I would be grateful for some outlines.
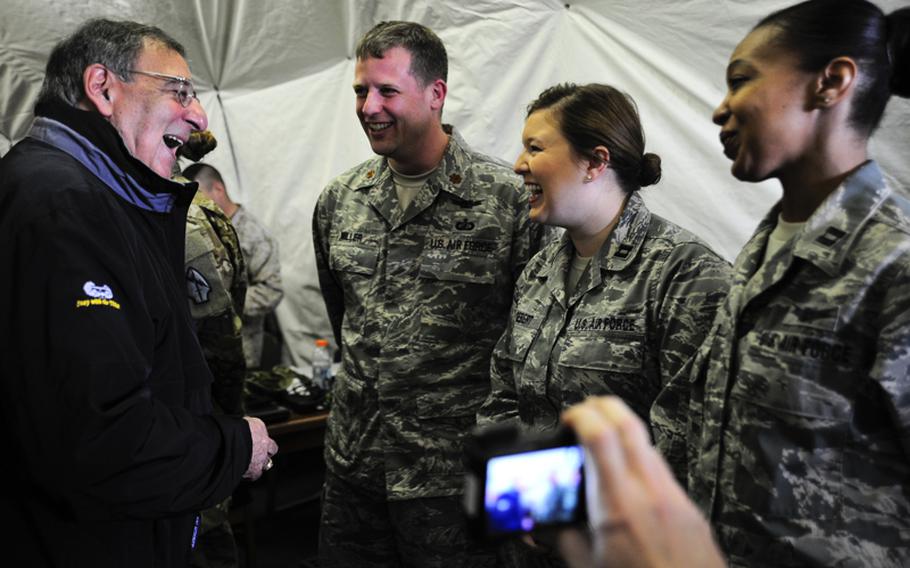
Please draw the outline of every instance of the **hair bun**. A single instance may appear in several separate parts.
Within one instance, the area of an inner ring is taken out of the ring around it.
[[[641,162],[639,177],[639,186],[644,187],[649,186],[657,183],[661,178],[661,160],[658,155],[649,152],[643,155]]]
[[[892,66],[891,87],[892,94],[906,98],[910,96],[910,8],[903,8],[888,15],[887,18],[889,31],[888,46]]]

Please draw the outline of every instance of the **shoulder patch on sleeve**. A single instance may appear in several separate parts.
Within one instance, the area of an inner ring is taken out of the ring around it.
[[[90,280],[84,283],[82,290],[87,297],[83,299],[77,299],[76,304],[76,308],[83,308],[101,306],[109,307],[120,310],[121,306],[115,299],[111,288],[105,284],[99,285]]]
[[[209,301],[212,288],[208,281],[201,272],[192,267],[188,267],[186,274],[188,297],[196,304],[203,304]]]

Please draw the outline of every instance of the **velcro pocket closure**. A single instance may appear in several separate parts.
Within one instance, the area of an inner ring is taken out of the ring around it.
[[[347,245],[336,244],[330,248],[329,255],[329,263],[332,270],[365,275],[372,275],[375,271],[378,260],[379,248],[375,247]]]

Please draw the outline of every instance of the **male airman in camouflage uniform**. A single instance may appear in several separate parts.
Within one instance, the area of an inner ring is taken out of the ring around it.
[[[358,114],[375,153],[380,154],[336,178],[321,194],[314,215],[314,239],[321,286],[343,360],[335,383],[326,441],[327,474],[320,539],[322,566],[491,566],[495,558],[467,542],[459,496],[463,485],[462,438],[475,422],[475,412],[489,391],[489,362],[492,348],[506,325],[513,285],[529,257],[527,198],[518,180],[504,165],[469,149],[456,131],[440,122],[446,90],[446,54],[441,41],[429,29],[414,23],[384,22],[369,32],[358,45],[355,84]]]
[[[690,492],[712,521],[719,541],[734,566],[910,566],[910,260],[910,200],[887,186],[874,162],[867,162],[824,201],[794,238],[759,267],[768,237],[778,218],[779,204],[767,215],[735,263],[732,290],[695,362],[690,431]]]
[[[652,403],[689,361],[702,342],[727,291],[730,273],[729,265],[696,236],[648,211],[639,193],[631,193],[607,245],[595,255],[570,296],[565,285],[575,250],[567,234],[549,245],[529,263],[518,284],[508,329],[493,352],[492,392],[479,413],[479,420],[493,422],[516,419],[533,431],[552,430],[558,425],[561,412],[588,396],[610,394],[620,396],[644,420],[652,424],[656,440],[670,463],[685,462],[685,443],[680,440],[667,441],[665,436],[679,436],[673,422],[686,420],[674,411],[687,408],[687,383],[662,394],[665,409],[649,420]]]

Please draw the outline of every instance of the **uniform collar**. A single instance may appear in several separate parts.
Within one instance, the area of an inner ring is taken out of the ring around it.
[[[607,240],[595,256],[602,269],[609,271],[620,271],[625,269],[637,256],[650,227],[651,213],[645,206],[643,201],[638,192],[633,192],[628,198],[619,221]]]
[[[198,185],[192,183],[184,185],[161,177],[129,153],[116,129],[97,113],[81,110],[59,102],[41,103],[36,108],[36,118],[27,136],[57,148],[74,158],[120,197],[135,206],[150,211],[165,213],[171,211],[176,204],[188,206]]]
[[[460,134],[453,126],[445,124],[443,128],[450,138],[439,165],[427,181],[428,185],[432,185],[462,198],[467,198],[467,189],[463,189],[464,172],[470,161],[467,146]],[[361,169],[353,178],[350,183],[351,188],[357,190],[368,190],[377,186],[385,186],[392,183],[392,171],[388,164],[388,158],[378,156],[368,161],[367,167]]]
[[[398,210],[393,177],[387,158],[375,157],[351,179],[350,187],[356,191],[368,192],[370,203],[384,218],[396,226],[407,221],[432,203],[440,192],[445,192],[464,202],[471,201],[471,183],[465,183],[468,176],[466,172],[471,162],[469,148],[456,129],[450,125],[443,125],[443,129],[449,136],[449,141],[439,165],[416,196],[406,212],[402,212]]]
[[[587,271],[588,276],[579,281],[573,296],[580,296],[603,282],[603,272],[614,272],[623,270],[637,257],[650,227],[651,214],[638,193],[634,192],[628,198],[616,227],[592,259]],[[566,275],[574,250],[570,237],[564,232],[545,269],[539,275],[547,280],[548,285],[556,298],[563,302]]]
[[[845,257],[852,247],[862,228],[876,212],[891,193],[876,163],[870,160],[845,179],[840,186],[825,199],[808,220],[802,234],[798,236],[794,248],[794,255],[814,264],[830,275],[838,273]]]
[[[802,230],[798,233],[792,246],[792,256],[800,258],[814,265],[829,275],[838,274],[844,259],[851,249],[862,228],[877,211],[892,192],[885,182],[881,172],[876,163],[870,159],[845,179],[819,206],[810,216]],[[760,261],[759,249],[764,247],[768,236],[776,224],[781,208],[780,200],[765,216],[744,249],[744,257],[751,260],[753,266],[743,266],[744,273],[752,274]]]

